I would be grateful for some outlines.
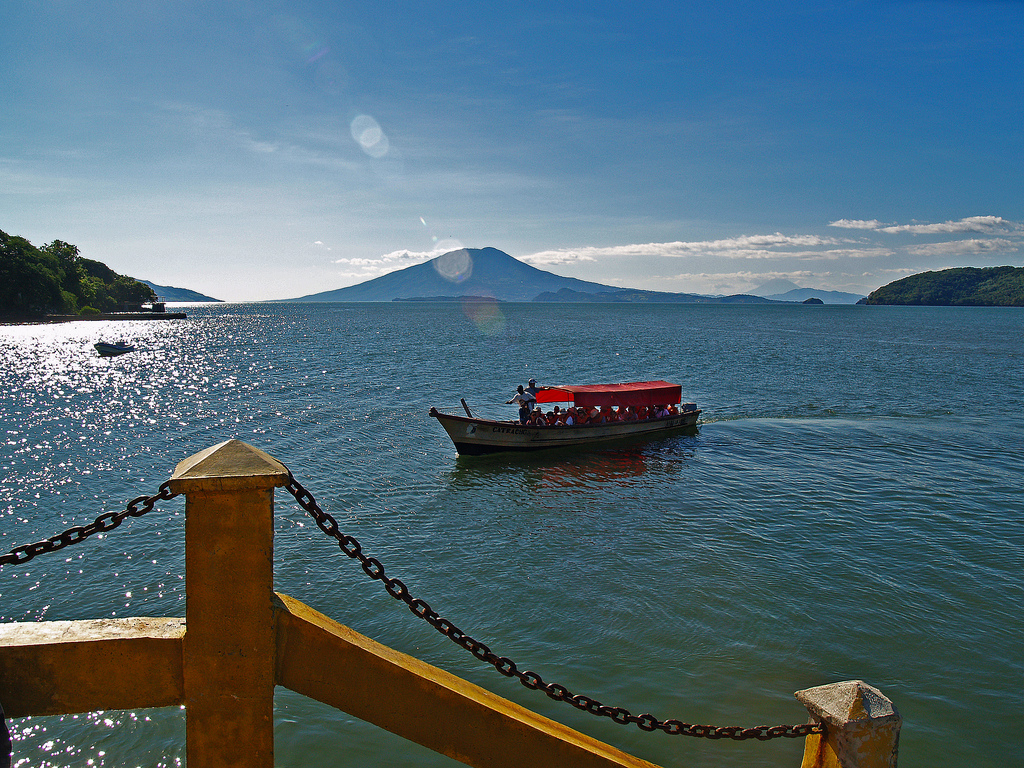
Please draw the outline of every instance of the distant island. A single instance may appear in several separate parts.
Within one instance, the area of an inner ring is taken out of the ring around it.
[[[399,302],[454,302],[467,303],[478,302],[491,303],[501,301],[489,296],[460,295],[458,296],[429,296],[402,298],[396,298],[392,301]]]
[[[116,273],[103,263],[81,257],[77,246],[58,240],[41,247],[35,247],[26,239],[0,231],[0,318],[7,320],[28,320],[41,318],[49,314],[88,316],[117,311],[127,306],[139,306],[144,303],[157,301],[157,294],[148,286],[133,278]]]
[[[534,302],[611,303],[702,303],[725,304],[773,304],[781,302],[751,295],[741,294],[726,296],[708,296],[697,294],[663,292],[634,289],[610,289],[606,291],[590,293],[577,292],[567,288],[563,288],[556,292],[544,292],[533,298]]]
[[[139,280],[143,283],[151,288],[157,295],[159,301],[168,302],[222,302],[222,300],[210,297],[195,291],[189,289],[158,285],[147,280]]]
[[[754,295],[779,301],[794,302],[802,303],[811,298],[818,299],[827,304],[856,304],[864,298],[864,294],[856,294],[847,292],[801,287],[791,281],[781,278],[775,278],[748,292]]]
[[[1024,268],[1008,266],[979,268],[967,267],[919,273],[893,282],[870,293],[862,302],[871,305],[969,306],[1024,306]]]

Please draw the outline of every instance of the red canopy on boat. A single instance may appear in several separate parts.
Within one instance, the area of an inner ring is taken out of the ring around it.
[[[645,406],[677,404],[681,402],[681,385],[663,381],[647,381],[613,384],[587,385],[564,385],[553,387],[545,387],[536,393],[537,403],[564,402],[572,401],[576,406],[586,407],[599,406]]]

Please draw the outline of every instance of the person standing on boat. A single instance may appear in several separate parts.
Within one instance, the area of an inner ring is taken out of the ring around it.
[[[516,395],[509,401],[507,401],[508,405],[523,398],[530,407],[531,411],[536,404],[536,394],[539,390],[534,379],[530,379],[527,387],[524,389],[522,385],[518,386]]]
[[[531,378],[528,382],[528,385],[525,390],[526,395],[536,401],[536,395],[540,389],[537,385],[535,379]]]
[[[535,395],[526,393],[523,386],[519,385],[516,393],[506,404],[518,403],[520,407],[519,410],[519,417],[520,423],[525,424],[530,420],[532,411],[536,401]]]

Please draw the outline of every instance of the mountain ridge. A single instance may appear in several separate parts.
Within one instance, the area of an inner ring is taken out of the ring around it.
[[[444,254],[426,262],[408,267],[352,286],[280,301],[296,302],[450,300],[470,296],[478,300],[482,297],[515,302],[548,301],[672,302],[701,303],[775,303],[769,299],[754,296],[732,297],[710,297],[697,294],[673,293],[622,288],[553,274],[527,264],[492,246],[480,249],[466,248]]]
[[[784,293],[767,295],[763,297],[778,301],[793,302],[802,302],[808,299],[817,298],[828,304],[855,304],[864,298],[864,294],[855,294],[846,292],[807,288],[797,288]],[[753,295],[762,295],[756,291]]]
[[[802,302],[812,298],[821,299],[824,303],[835,304],[855,304],[860,300],[864,298],[864,294],[857,294],[845,292],[820,289],[804,288],[789,280],[782,278],[774,278],[748,293],[777,301],[796,302]]]
[[[189,289],[158,285],[146,280],[140,280],[138,281],[150,287],[157,295],[159,301],[168,302],[222,302],[222,300],[213,298]]]
[[[505,301],[530,301],[554,282],[560,287],[569,287],[582,292],[609,290],[608,286],[572,278],[561,277],[524,263],[495,248],[488,247],[480,249],[462,249],[443,254],[429,261],[402,269],[355,285],[286,300],[300,302],[343,301],[388,301],[429,297],[457,297],[463,295],[486,296]]]

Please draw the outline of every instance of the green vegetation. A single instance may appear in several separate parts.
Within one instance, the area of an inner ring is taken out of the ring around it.
[[[910,276],[881,287],[869,294],[864,303],[878,305],[976,306],[1024,306],[1024,268],[1003,266],[983,268],[956,268],[933,272],[926,272]]]
[[[132,278],[118,274],[100,262],[80,257],[77,246],[58,240],[39,248],[33,246],[28,240],[0,231],[0,317],[26,319],[40,317],[46,314],[93,314],[120,310],[125,303],[137,304],[156,300],[156,295],[151,288]]]

